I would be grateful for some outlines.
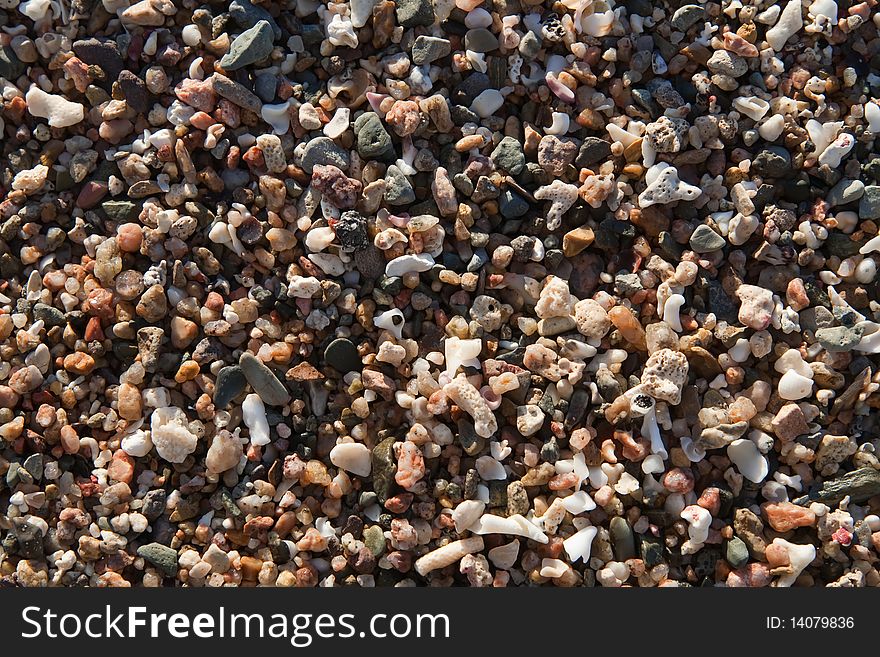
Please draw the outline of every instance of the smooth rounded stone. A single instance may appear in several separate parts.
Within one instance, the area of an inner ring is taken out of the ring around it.
[[[497,37],[490,30],[483,28],[476,28],[468,31],[465,35],[465,48],[471,51],[481,53],[487,53],[496,50],[499,44]]]
[[[704,21],[706,17],[706,13],[704,9],[698,5],[689,4],[679,7],[674,13],[671,20],[671,24],[673,28],[682,32],[686,32],[699,22]]]
[[[265,364],[248,352],[243,352],[240,358],[239,365],[244,376],[249,384],[265,403],[275,406],[283,406],[290,402],[290,395],[285,386]]]
[[[395,4],[397,21],[400,25],[406,28],[421,26],[429,26],[433,24],[435,20],[435,16],[433,4],[431,0],[397,0]]]
[[[770,146],[759,152],[752,161],[751,167],[751,171],[760,176],[774,178],[780,178],[788,176],[791,171],[791,157],[789,152],[785,148],[776,146]]]
[[[861,180],[848,179],[844,178],[829,190],[826,200],[831,208],[851,203],[861,198],[865,191],[865,185]]]
[[[272,51],[275,36],[271,24],[265,20],[260,20],[250,28],[241,33],[232,43],[228,53],[223,56],[219,63],[222,68],[229,71],[237,70],[266,59]]]
[[[361,443],[348,442],[335,445],[329,454],[329,458],[332,464],[346,471],[361,477],[367,477],[371,474],[372,466],[371,452],[366,446]]]
[[[316,165],[332,165],[344,171],[348,170],[350,165],[349,154],[331,139],[327,137],[318,137],[308,142],[303,152],[302,167],[308,173],[312,173]]]
[[[625,518],[619,516],[611,517],[609,528],[609,532],[614,552],[615,559],[619,561],[625,561],[636,557],[634,534],[632,528]]]
[[[168,577],[173,577],[177,575],[178,569],[178,555],[176,550],[160,543],[154,542],[138,547],[137,551],[137,555],[143,558],[161,571]]]
[[[418,66],[430,63],[447,56],[451,53],[451,42],[447,39],[423,35],[419,35],[413,43],[411,53],[412,63]]]
[[[504,105],[504,96],[500,91],[493,89],[487,89],[479,94],[474,100],[469,109],[480,118],[487,118],[493,116]]]
[[[259,99],[265,103],[269,103],[275,99],[278,82],[277,78],[270,74],[264,73],[256,76],[254,86],[254,90]]]
[[[701,223],[694,231],[689,240],[689,244],[693,250],[699,253],[710,253],[722,249],[727,243],[724,238],[707,225]]]
[[[871,220],[880,219],[880,185],[866,185],[864,188],[864,193],[859,202],[858,211],[860,218],[864,220]]]
[[[393,158],[395,154],[390,134],[388,133],[377,114],[371,112],[361,115],[355,122],[354,127],[357,137],[356,146],[359,156],[368,159],[385,159],[389,157]]]
[[[522,144],[516,139],[506,135],[495,148],[491,154],[491,158],[495,165],[515,176],[521,173],[525,165],[525,155],[522,149]]]
[[[324,352],[324,359],[327,364],[339,371],[345,373],[353,371],[360,371],[363,366],[360,356],[354,344],[346,338],[337,338],[330,343],[326,348]]]

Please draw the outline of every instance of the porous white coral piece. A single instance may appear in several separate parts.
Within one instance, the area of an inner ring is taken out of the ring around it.
[[[444,386],[444,393],[473,419],[476,434],[487,439],[498,431],[497,421],[493,413],[480,393],[467,379],[464,375],[460,375]]]
[[[680,200],[693,201],[703,193],[700,188],[680,180],[677,169],[665,162],[661,162],[652,166],[648,171],[645,178],[647,185],[646,189],[638,196],[639,207],[644,208],[656,204],[666,204]]]
[[[32,85],[25,96],[28,112],[34,116],[47,119],[49,126],[62,128],[77,124],[84,119],[85,113],[83,105],[70,101],[60,96],[46,93],[36,85]]]
[[[188,418],[182,409],[172,406],[155,408],[151,416],[151,439],[160,457],[171,463],[182,463],[191,452],[195,451],[198,441],[198,437],[190,431]]]
[[[565,183],[556,178],[550,185],[543,186],[534,192],[534,198],[537,200],[551,200],[551,205],[546,215],[546,224],[548,230],[555,230],[561,224],[563,215],[573,206],[578,197],[578,187]]]

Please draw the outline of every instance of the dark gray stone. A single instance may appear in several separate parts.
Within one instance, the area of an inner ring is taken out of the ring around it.
[[[286,405],[290,400],[290,394],[285,386],[269,368],[253,355],[245,351],[241,356],[239,364],[244,375],[248,382],[264,403],[276,406]]]
[[[860,200],[858,211],[861,219],[864,220],[868,219],[872,220],[880,218],[880,185],[868,185],[864,187],[864,193]]]
[[[834,506],[848,495],[852,503],[859,504],[880,493],[880,472],[870,467],[863,467],[837,478],[824,481],[819,489],[807,495],[795,499],[793,503],[808,507],[811,502],[817,501]]]
[[[350,162],[348,152],[343,149],[339,146],[331,139],[327,137],[318,137],[307,142],[303,154],[303,169],[308,173],[312,173],[313,169],[315,165],[333,165],[344,171],[348,169]]]
[[[228,52],[220,61],[220,66],[226,70],[231,71],[240,69],[263,60],[272,52],[275,35],[271,24],[265,20],[260,20],[250,28],[241,33],[232,43]]]
[[[396,14],[398,23],[405,28],[420,26],[431,26],[436,18],[431,0],[397,0],[396,5]]]
[[[345,373],[352,371],[360,371],[363,367],[360,356],[354,344],[346,338],[337,338],[330,343],[325,350],[324,354],[324,358],[327,364],[339,371]]]
[[[719,250],[724,247],[727,243],[725,239],[706,224],[700,224],[694,231],[690,238],[689,243],[692,249],[698,253],[708,253]]]
[[[218,409],[223,409],[246,388],[247,381],[240,366],[236,365],[230,365],[219,370],[217,376],[213,398],[214,405]]]
[[[516,139],[510,136],[505,136],[494,149],[491,155],[491,158],[495,165],[514,176],[518,175],[522,170],[525,164],[525,156],[523,152],[522,144]]]
[[[357,135],[357,151],[360,156],[367,159],[376,159],[393,158],[395,154],[391,137],[385,128],[377,114],[370,112],[362,115],[355,121],[354,128]]]
[[[151,543],[138,547],[137,554],[142,557],[161,571],[167,576],[172,577],[176,576],[178,569],[178,555],[176,550],[167,546],[157,543]]]
[[[419,35],[413,43],[411,54],[411,58],[413,63],[418,66],[431,63],[448,55],[451,53],[451,42],[447,39],[423,35]]]

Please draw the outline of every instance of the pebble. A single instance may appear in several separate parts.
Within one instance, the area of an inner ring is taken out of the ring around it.
[[[420,66],[432,63],[444,57],[448,56],[451,52],[451,42],[447,39],[423,35],[418,35],[413,43],[411,52],[413,64]]]
[[[275,36],[271,24],[266,20],[260,20],[251,27],[243,32],[233,40],[227,53],[220,60],[219,65],[228,71],[234,71],[266,59],[272,51]]]
[[[341,372],[359,371],[362,367],[361,358],[354,344],[349,340],[345,338],[338,338],[330,343],[326,348],[324,352],[324,358],[328,365]]]
[[[290,401],[290,395],[285,386],[268,367],[250,353],[244,351],[239,361],[240,369],[248,383],[265,403],[274,406],[284,406]]]

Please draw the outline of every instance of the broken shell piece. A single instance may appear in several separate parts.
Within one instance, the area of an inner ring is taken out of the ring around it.
[[[475,339],[462,339],[454,336],[446,339],[444,345],[446,372],[451,378],[455,376],[459,367],[464,366],[475,367],[479,368],[480,365],[478,357],[482,349],[482,342],[479,338]]]
[[[810,378],[803,376],[794,370],[788,370],[780,379],[778,386],[778,393],[781,398],[787,400],[799,400],[809,396],[812,392],[813,382]]]
[[[851,151],[855,144],[855,140],[853,136],[848,133],[841,133],[822,153],[818,158],[819,165],[826,165],[833,170],[838,167],[842,159]]]
[[[755,121],[762,119],[770,109],[770,104],[766,101],[757,97],[742,97],[733,99],[733,105],[740,113],[744,114]]]
[[[563,548],[573,564],[581,559],[584,563],[589,562],[591,551],[592,543],[599,530],[594,526],[590,525],[583,528],[568,538],[563,541]]]
[[[485,514],[467,529],[475,534],[508,534],[527,537],[540,543],[545,544],[549,542],[549,538],[537,527],[522,515],[517,514],[505,517],[489,514]]]
[[[644,208],[656,204],[666,204],[680,200],[693,201],[703,193],[701,189],[680,180],[677,169],[665,162],[661,162],[652,166],[648,171],[645,178],[648,187],[638,196],[639,207]]]
[[[376,327],[389,331],[393,335],[399,340],[402,338],[402,330],[405,322],[404,313],[399,309],[395,308],[378,314],[373,318],[373,322]]]
[[[567,512],[575,515],[596,509],[596,503],[586,491],[578,491],[573,494],[563,499],[562,503]]]
[[[386,268],[386,276],[391,277],[401,277],[405,274],[413,272],[422,272],[430,270],[434,265],[434,260],[432,256],[424,254],[409,254],[397,257],[387,263]]]
[[[801,545],[792,543],[782,538],[775,538],[771,544],[785,548],[789,559],[789,563],[787,568],[788,572],[780,576],[774,585],[777,587],[790,587],[796,580],[801,573],[816,557],[816,547],[810,544]]]
[[[803,25],[802,11],[803,5],[802,0],[790,0],[783,9],[779,18],[775,25],[766,32],[766,39],[772,49],[777,52],[781,51],[788,39],[799,31]]]
[[[676,332],[681,332],[683,330],[680,319],[680,308],[685,302],[684,296],[680,294],[673,294],[664,302],[662,319]]]
[[[625,393],[631,400],[630,408],[632,415],[636,417],[643,416],[641,431],[642,435],[649,437],[652,453],[656,454],[664,460],[668,459],[668,453],[663,442],[656,416],[655,399],[645,392],[643,385],[629,390]]]
[[[769,471],[769,465],[766,458],[762,455],[753,441],[749,439],[736,439],[727,448],[727,456],[734,464],[739,472],[750,481],[754,483],[760,483],[766,478]]]
[[[290,118],[289,109],[292,101],[289,99],[283,103],[271,105],[267,104],[263,105],[260,111],[261,116],[272,128],[275,135],[282,135],[288,132],[290,124]]]
[[[496,568],[503,570],[508,570],[514,566],[519,554],[519,550],[520,542],[515,539],[508,543],[488,550],[488,558]]]
[[[453,510],[452,517],[457,532],[461,533],[465,531],[479,519],[485,508],[485,503],[478,500],[464,500]]]

